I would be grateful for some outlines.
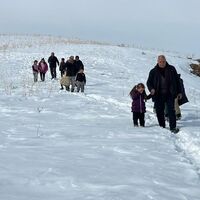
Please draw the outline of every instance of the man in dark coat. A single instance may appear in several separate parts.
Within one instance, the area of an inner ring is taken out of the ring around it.
[[[176,133],[180,130],[176,127],[176,118],[174,104],[175,99],[177,96],[180,100],[182,97],[180,83],[176,68],[168,64],[164,55],[160,55],[159,57],[158,55],[158,62],[156,66],[150,71],[149,76],[147,82],[147,86],[149,90],[151,93],[153,100],[155,103],[155,107],[158,121],[160,126],[164,128],[166,127],[165,122],[165,114],[164,116],[165,104],[167,107],[169,118],[169,122],[170,130],[175,133]]]
[[[76,67],[76,72],[78,73],[81,69],[84,70],[84,66],[82,62],[79,58],[79,56],[76,56],[75,59],[74,63]]]
[[[56,73],[56,68],[58,64],[59,66],[59,62],[57,58],[54,53],[55,52],[52,52],[50,58],[49,56],[48,61],[49,65],[52,78],[52,79],[56,78],[57,74]]]

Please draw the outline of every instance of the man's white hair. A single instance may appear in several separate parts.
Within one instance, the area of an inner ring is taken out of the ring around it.
[[[166,60],[166,57],[163,55],[159,55],[158,57],[158,61],[159,59],[163,59]]]

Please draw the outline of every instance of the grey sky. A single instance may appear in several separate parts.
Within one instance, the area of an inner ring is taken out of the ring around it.
[[[163,49],[175,50],[188,53],[199,53],[200,19],[200,11],[199,13],[200,4],[200,0],[106,0],[56,0],[0,0],[1,5],[0,20],[1,33],[33,33],[59,35],[71,38],[77,37],[83,39],[88,39],[120,43],[137,44],[146,47],[153,47]]]

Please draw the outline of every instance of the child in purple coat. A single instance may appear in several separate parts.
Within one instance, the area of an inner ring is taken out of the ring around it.
[[[145,115],[146,109],[145,102],[146,100],[151,98],[151,95],[146,96],[145,87],[143,83],[139,83],[138,85],[134,86],[130,93],[130,95],[132,99],[132,104],[133,120],[134,126],[138,126],[138,119],[140,123],[140,126],[144,127],[145,125]]]

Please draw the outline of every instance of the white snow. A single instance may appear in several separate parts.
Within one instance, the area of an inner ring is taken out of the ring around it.
[[[130,48],[125,48],[107,45],[78,44],[62,42],[57,39],[49,41],[48,37],[30,36],[15,36],[1,35],[0,62],[1,77],[0,82],[0,192],[0,200],[85,200],[170,200],[200,200],[200,100],[199,78],[190,73],[188,65],[190,61],[177,53],[163,52]],[[134,128],[132,122],[132,113],[130,112],[131,100],[128,95],[134,84],[141,82],[146,83],[149,71],[156,64],[156,58],[159,53],[166,54],[169,63],[175,65],[178,71],[182,76],[190,102],[182,107],[183,119],[177,124],[182,129],[178,135],[171,134],[168,130],[158,127],[151,100],[147,102],[146,128]],[[32,61],[43,57],[47,58],[53,50],[58,58],[79,55],[86,67],[87,84],[85,94],[70,93],[59,90],[59,81],[51,81],[49,73],[45,82],[34,83],[31,69]],[[9,46],[5,46],[8,42]]]

